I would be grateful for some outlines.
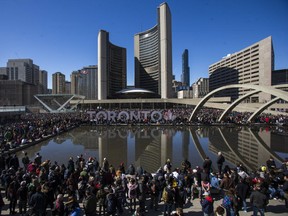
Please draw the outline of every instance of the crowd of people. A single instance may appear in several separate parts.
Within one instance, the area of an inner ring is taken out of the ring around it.
[[[225,159],[219,152],[217,163],[218,170],[211,172],[211,160],[207,157],[201,166],[192,168],[189,161],[184,160],[180,168],[173,167],[170,159],[154,173],[148,173],[141,167],[134,168],[133,163],[126,168],[122,162],[118,167],[113,167],[106,158],[100,164],[95,157],[84,158],[82,154],[75,160],[71,157],[67,164],[60,165],[43,159],[38,153],[35,158],[29,158],[26,153],[22,159],[9,151],[23,145],[35,142],[90,122],[89,114],[81,113],[61,114],[26,114],[15,120],[3,122],[0,127],[0,135],[1,153],[0,160],[1,184],[5,192],[4,196],[9,202],[9,208],[10,214],[15,214],[17,207],[20,215],[24,215],[29,211],[33,215],[45,215],[48,208],[56,215],[79,215],[83,212],[87,215],[122,215],[125,207],[134,215],[143,215],[148,211],[163,211],[163,215],[183,215],[183,210],[191,200],[198,199],[202,206],[204,215],[222,215],[224,211],[229,215],[238,215],[239,211],[247,211],[246,198],[250,196],[250,204],[256,216],[258,211],[263,215],[269,199],[284,199],[287,208],[288,184],[288,160],[285,161],[281,167],[276,167],[272,159],[267,160],[267,164],[250,174],[241,164],[235,167],[223,166]],[[172,120],[178,123],[184,123],[190,117],[191,110],[174,109],[170,111],[175,118]],[[214,122],[217,111],[208,109],[199,113],[198,121],[205,124]],[[259,116],[259,121],[266,123],[277,122],[286,122],[287,118],[283,116],[264,116]],[[245,118],[246,114],[242,113],[229,116],[231,122]],[[213,207],[214,198],[224,199],[222,205]],[[5,204],[0,196],[0,211]]]
[[[164,215],[175,216],[184,215],[183,211],[192,200],[198,200],[202,207],[203,215],[238,215],[242,211],[246,211],[250,207],[255,216],[259,212],[264,216],[269,199],[283,199],[288,209],[288,159],[278,168],[271,156],[266,163],[254,172],[248,172],[245,167],[240,164],[234,167],[230,167],[226,164],[224,156],[219,151],[217,162],[217,170],[212,171],[212,162],[207,156],[201,165],[191,168],[191,163],[186,159],[182,162],[180,167],[174,167],[169,158],[155,173],[146,172],[141,166],[136,167],[131,163],[127,168],[123,162],[114,167],[106,157],[100,162],[94,157],[85,158],[82,154],[75,159],[70,157],[67,164],[59,164],[43,158],[38,152],[34,158],[29,158],[26,153],[21,159],[14,155],[0,155],[0,168],[1,174],[0,179],[4,197],[8,200],[9,211],[11,215],[15,214],[17,208],[21,216],[26,214],[44,216],[49,210],[54,215],[85,215],[89,216],[104,215],[132,215],[145,215],[152,211],[161,211]],[[222,205],[214,206],[214,199],[222,199]],[[1,192],[0,203],[0,210],[5,207]]]

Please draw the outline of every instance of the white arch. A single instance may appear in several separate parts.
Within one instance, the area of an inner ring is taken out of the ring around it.
[[[274,86],[263,86],[248,84],[231,84],[233,85],[229,85],[221,87],[212,91],[205,96],[197,105],[193,111],[189,119],[189,121],[190,121],[194,120],[200,108],[216,93],[223,90],[233,88],[244,88],[257,90],[257,91],[266,93],[274,95],[284,100],[288,101],[288,95],[285,91],[277,89],[276,90]],[[288,87],[288,84],[283,84],[282,88],[283,87]]]
[[[218,120],[220,122],[226,117],[228,113],[229,113],[239,104],[247,98],[251,96],[260,92],[259,90],[255,90],[255,91],[250,92],[244,95],[236,100],[227,108],[226,109],[221,115]],[[282,88],[287,86],[287,84],[281,84],[279,85],[274,85],[273,87],[277,89]],[[257,113],[253,112],[255,113],[252,114],[256,116],[258,114],[259,114],[267,108],[268,106],[265,107],[265,108],[260,111],[260,113],[256,111]],[[276,101],[270,104],[271,105],[276,102]],[[270,100],[269,104],[271,102]]]

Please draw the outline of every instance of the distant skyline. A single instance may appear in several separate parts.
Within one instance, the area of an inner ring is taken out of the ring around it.
[[[6,67],[7,59],[29,58],[43,70],[48,71],[48,87],[52,89],[52,73],[59,72],[65,74],[66,80],[70,81],[70,74],[74,71],[90,65],[97,65],[97,39],[98,33],[101,29],[109,32],[111,42],[116,45],[127,49],[127,85],[134,85],[134,35],[151,28],[157,24],[157,7],[165,1],[153,0],[126,0],[122,1],[112,0],[71,0],[67,1],[51,0],[0,0],[0,24],[1,28],[0,41],[0,67]],[[182,54],[186,48],[189,52],[190,85],[202,77],[208,78],[208,66],[222,59],[222,57],[239,51],[271,35],[275,54],[275,69],[281,69],[288,68],[288,0],[241,0],[236,1],[220,0],[216,1],[210,0],[167,0],[172,16],[172,36],[173,70],[176,80],[181,81],[182,65]]]

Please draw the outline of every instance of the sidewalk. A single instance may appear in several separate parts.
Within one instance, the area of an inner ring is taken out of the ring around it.
[[[267,216],[271,216],[277,214],[277,216],[287,216],[288,214],[288,210],[285,206],[284,200],[270,200],[265,215]],[[196,216],[202,216],[203,214],[199,199],[194,199],[193,201],[186,204],[184,210],[185,215],[187,216],[191,215]],[[163,203],[159,203],[159,210],[157,211],[152,210],[148,209],[147,213],[144,215],[151,216],[158,216],[163,215],[162,208],[163,210]],[[9,202],[5,197],[4,199],[5,205],[2,210],[2,214],[0,215],[9,215]],[[253,214],[251,207],[250,206],[247,213],[240,211],[240,216],[249,216]],[[130,216],[132,215],[126,207],[124,210],[123,216]],[[215,200],[214,204],[214,208],[215,208],[219,205],[220,205],[222,200]],[[47,216],[51,216],[51,211],[49,208],[47,211]],[[17,206],[15,211],[19,212]],[[18,214],[13,214],[16,216],[21,215],[17,213]],[[149,200],[146,202],[146,206],[148,204]],[[3,192],[2,190],[2,195],[4,195]],[[82,206],[82,204],[79,205]],[[249,207],[249,202],[248,205]]]

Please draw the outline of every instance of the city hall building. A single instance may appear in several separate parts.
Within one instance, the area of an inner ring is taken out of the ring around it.
[[[134,37],[134,46],[135,68],[135,87],[138,88],[146,89],[153,92],[158,95],[158,97],[163,99],[172,97],[172,41],[171,18],[171,13],[167,3],[162,3],[158,8],[158,23],[152,28],[137,34]]]

